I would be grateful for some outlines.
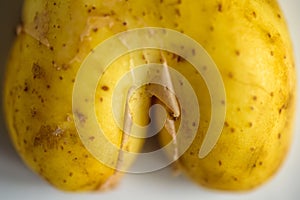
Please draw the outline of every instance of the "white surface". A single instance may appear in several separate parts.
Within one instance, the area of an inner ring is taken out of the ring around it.
[[[184,177],[173,177],[169,168],[154,173],[138,175],[129,174],[125,176],[118,188],[112,191],[104,193],[84,194],[67,194],[56,190],[47,184],[24,166],[13,149],[11,145],[2,121],[3,115],[0,116],[0,195],[0,199],[53,199],[57,200],[62,199],[115,199],[119,198],[126,199],[181,199],[233,199],[253,199],[257,200],[264,199],[276,199],[280,200],[285,199],[289,200],[300,199],[300,184],[297,182],[300,177],[300,155],[300,128],[299,124],[300,116],[300,110],[298,105],[295,133],[292,147],[288,157],[282,168],[273,179],[263,186],[252,192],[236,194],[212,191],[199,187]],[[1,12],[1,26],[0,39],[1,55],[0,60],[1,64],[0,71],[1,77],[3,76],[4,60],[8,53],[9,45],[12,40],[12,28],[17,22],[21,0],[7,1],[1,0],[0,6]],[[287,19],[294,43],[294,48],[297,61],[298,77],[300,77],[300,14],[298,9],[300,8],[300,1],[294,0],[279,0],[281,5]],[[298,86],[298,94],[300,94],[300,86]],[[298,103],[300,106],[300,97]]]

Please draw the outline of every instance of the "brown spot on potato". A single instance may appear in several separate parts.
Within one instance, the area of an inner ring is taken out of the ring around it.
[[[235,51],[236,56],[240,56],[240,51],[238,50]]]
[[[281,137],[281,133],[278,133],[277,137],[280,141]]]
[[[228,76],[231,80],[233,78],[233,74],[234,73],[230,72],[229,71]]]
[[[59,134],[56,134],[59,128],[57,126],[43,125],[42,125],[39,130],[35,137],[34,136],[33,143],[34,147],[42,147],[44,148],[44,152],[47,152],[46,148],[47,149],[51,149],[59,147],[57,146],[62,137],[63,133],[63,131],[59,132]]]
[[[102,86],[101,89],[105,91],[108,91],[109,89],[109,87],[107,86]]]
[[[257,96],[254,96],[252,97],[253,101],[257,101]]]
[[[34,79],[39,79],[43,77],[44,76],[44,72],[40,65],[37,63],[33,63],[32,68],[32,74]]]
[[[255,11],[253,11],[252,14],[252,15],[255,19],[257,16]]]
[[[230,129],[231,133],[234,133],[236,131],[234,130],[236,129],[232,128]]]
[[[250,122],[248,124],[250,128],[254,125],[252,124],[254,123]]]
[[[222,161],[220,159],[218,162],[219,166],[222,166]]]
[[[223,7],[221,3],[219,3],[217,7],[218,7],[218,11],[221,12],[223,11]]]
[[[281,18],[281,16],[278,12],[277,16],[280,20]]]

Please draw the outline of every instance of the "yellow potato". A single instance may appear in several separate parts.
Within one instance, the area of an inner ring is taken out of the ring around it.
[[[295,108],[295,66],[290,38],[282,12],[275,1],[190,1],[179,9],[182,16],[178,22],[187,35],[191,36],[204,46],[217,65],[224,81],[227,99],[223,102],[226,107],[226,117],[223,130],[217,143],[211,152],[201,160],[198,155],[210,121],[211,113],[211,107],[210,96],[203,80],[190,68],[188,63],[176,65],[174,67],[188,78],[197,94],[201,113],[200,125],[195,139],[190,147],[177,162],[179,166],[192,180],[206,187],[225,190],[246,190],[254,188],[260,185],[270,178],[280,167],[289,149]],[[162,145],[170,143],[171,137],[165,128],[160,135]],[[178,120],[176,127],[180,124]]]
[[[83,191],[109,187],[118,181],[118,165],[124,165],[123,169],[129,167],[130,161],[122,163],[120,152],[107,153],[102,140],[94,143],[100,152],[111,159],[112,163],[102,163],[93,156],[83,144],[76,129],[74,119],[79,118],[83,125],[89,118],[79,112],[72,113],[72,96],[77,74],[82,63],[98,44],[117,33],[135,28],[146,27],[162,27],[177,30],[191,37],[206,49],[218,66],[224,81],[227,97],[223,102],[227,107],[226,122],[220,139],[211,153],[203,159],[199,159],[198,152],[203,140],[210,118],[210,97],[205,84],[201,77],[189,63],[175,55],[165,52],[145,50],[124,55],[111,64],[100,80],[94,96],[85,102],[94,101],[97,120],[109,140],[119,148],[131,152],[138,152],[144,140],[131,137],[127,137],[115,123],[112,112],[112,93],[119,79],[133,68],[141,64],[166,62],[177,70],[189,80],[198,97],[201,113],[201,118],[197,136],[189,149],[178,161],[182,169],[197,182],[205,186],[218,189],[241,190],[255,187],[270,177],[280,165],[286,154],[291,137],[291,128],[294,108],[295,82],[294,64],[291,44],[283,16],[275,1],[227,1],[159,0],[148,1],[134,0],[123,1],[115,0],[86,0],[76,1],[54,0],[25,0],[21,25],[18,29],[18,34],[7,67],[4,97],[7,123],[12,140],[17,150],[28,166],[58,188],[71,191]],[[148,112],[152,96],[158,91],[151,91],[150,87],[144,87],[133,94],[128,104],[134,122],[141,125],[148,124]],[[169,133],[163,131],[161,135],[162,145],[170,141]],[[93,134],[96,130],[85,130],[87,134]],[[92,143],[94,138],[90,137]]]

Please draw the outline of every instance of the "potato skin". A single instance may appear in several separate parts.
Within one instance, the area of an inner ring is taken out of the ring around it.
[[[172,60],[173,66],[190,80],[197,94],[201,110],[201,119],[198,133],[192,145],[178,162],[185,173],[198,183],[210,188],[230,190],[247,190],[258,186],[274,174],[282,163],[290,145],[295,99],[295,66],[290,39],[283,16],[275,1],[238,1],[234,0],[214,1],[176,0],[152,1],[130,0],[126,1],[108,0],[71,1],[67,0],[25,0],[23,15],[23,24],[12,50],[7,69],[4,96],[7,124],[15,147],[27,165],[59,189],[71,191],[81,191],[94,190],[114,183],[115,171],[96,160],[84,147],[78,137],[73,120],[71,102],[73,83],[80,65],[89,52],[100,42],[119,32],[138,27],[153,26],[164,27],[181,31],[196,40],[207,50],[218,66],[223,78],[227,95],[226,103],[227,109],[226,122],[220,139],[212,152],[204,159],[198,159],[198,152],[207,129],[210,117],[209,95],[202,79],[187,62],[178,59]],[[105,101],[111,94],[111,90],[107,91],[99,90],[104,85],[113,86],[118,77],[108,75],[99,85],[97,98],[104,100],[98,111],[99,119],[110,129],[108,137],[120,147],[122,132],[108,119],[103,118],[109,111],[109,102]],[[129,70],[128,58],[124,57],[122,68],[112,67],[110,73],[123,74]],[[131,140],[128,146],[134,151],[139,150],[140,141]],[[167,133],[161,133],[162,145],[170,140]],[[145,106],[142,110],[147,108],[149,101],[144,98]]]
[[[194,181],[208,188],[227,190],[248,190],[257,187],[268,180],[276,173],[283,162],[290,146],[295,108],[295,89],[296,85],[295,66],[291,41],[283,15],[276,1],[190,1],[187,7],[181,10],[181,14],[189,20],[189,24],[195,24],[199,21],[200,27],[189,27],[185,23],[186,29],[194,29],[192,35],[204,46],[216,63],[223,77],[227,98],[225,102],[226,106],[226,119],[222,133],[216,145],[209,155],[202,159],[197,156],[210,121],[210,106],[209,101],[210,97],[202,82],[190,78],[198,96],[201,113],[200,127],[193,143],[190,147],[178,161],[180,168]],[[172,139],[164,129],[161,134],[161,141],[164,145]],[[200,26],[205,15],[207,26]],[[194,77],[191,72],[180,71],[190,77]]]

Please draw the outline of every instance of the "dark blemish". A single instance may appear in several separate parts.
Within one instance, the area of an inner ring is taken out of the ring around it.
[[[180,62],[184,62],[184,59],[180,56],[177,57],[177,62],[180,63]]]
[[[271,91],[270,96],[273,97],[274,95],[273,91],[272,93]]]
[[[262,160],[261,162],[260,160],[259,165],[262,166],[263,164]]]
[[[60,78],[58,79],[63,80],[63,77],[61,76],[58,77]]]
[[[281,139],[281,134],[280,132],[277,136],[278,139]]]
[[[240,56],[240,51],[238,50],[236,50],[235,53],[237,56]]]
[[[73,152],[69,151],[68,150],[68,154],[71,154]]]
[[[28,87],[27,85],[24,89],[24,92],[28,92]]]
[[[109,89],[109,87],[107,86],[102,86],[101,89],[105,91],[108,91]]]
[[[72,177],[73,175],[73,173],[71,171],[69,174],[69,177]]]
[[[37,162],[37,159],[35,158],[32,159],[34,160],[32,161]]]
[[[232,79],[233,77],[233,76],[232,72],[229,72],[228,75],[228,77]]]
[[[66,44],[64,43],[61,45],[64,47],[66,47]]]
[[[33,119],[36,115],[37,113],[37,112],[36,108],[31,108],[31,115]]]
[[[44,74],[42,69],[37,63],[33,63],[32,70],[33,77],[34,79],[38,78],[38,79],[43,77]]]
[[[87,158],[90,156],[86,155],[83,157]]]
[[[253,125],[252,121],[251,123],[250,121],[248,125],[250,126],[248,127],[250,127],[254,126]]]
[[[175,11],[176,15],[180,17],[181,15],[180,10],[179,9],[175,9]]]
[[[78,118],[81,123],[85,123],[87,119],[87,117],[81,113],[77,111],[76,110],[75,114],[77,118]]]
[[[222,166],[222,163],[220,159],[218,162],[219,166]]]
[[[192,152],[188,153],[192,156],[195,155],[194,152]]]
[[[55,1],[53,4],[55,7],[57,5]]]
[[[208,178],[204,178],[204,180],[207,184],[208,182]]]
[[[274,52],[272,50],[270,53],[271,56],[274,56]]]
[[[103,102],[103,98],[101,96],[100,98],[100,102]]]
[[[196,54],[196,50],[194,49],[192,49],[192,55],[195,56]]]
[[[76,156],[73,160],[73,161],[77,161],[78,159]]]
[[[270,39],[272,37],[270,33],[267,33],[267,35]]]
[[[93,136],[89,137],[90,142],[91,141],[94,141],[96,139],[94,138],[96,137]]]
[[[212,33],[214,31],[214,27],[212,26],[210,26],[209,29]]]
[[[255,11],[253,11],[252,14],[255,19],[257,16]]]
[[[252,168],[256,168],[256,164],[254,164],[253,163]]]
[[[281,19],[281,15],[279,14],[277,14],[277,16],[280,20]]]
[[[222,5],[220,2],[218,5],[218,11],[221,12],[222,12],[222,8],[223,10]]]
[[[250,110],[252,110],[253,112],[254,108],[253,105],[252,107],[251,105]]]
[[[252,98],[255,102],[257,100],[257,96],[253,96]]]
[[[47,151],[48,150],[44,149],[44,153],[47,153]]]
[[[235,181],[237,181],[239,180],[235,177],[233,177],[234,182]]]
[[[221,103],[223,105],[225,105],[225,100],[222,100]]]
[[[91,13],[92,10],[90,9],[88,9],[88,13]]]
[[[48,90],[49,89],[52,87],[49,85],[46,86]]]
[[[178,0],[177,3],[180,4],[182,3],[182,0]]]
[[[27,144],[27,142],[24,138],[23,143],[26,144]]]
[[[98,28],[93,28],[93,31],[96,32],[98,31]]]
[[[96,10],[96,7],[94,6],[91,7],[93,8],[91,9]]]
[[[255,151],[255,149],[256,148],[252,147],[250,149],[251,152]]]
[[[61,144],[60,149],[63,150],[64,150],[64,148]]]
[[[160,3],[163,3],[163,0],[160,0]]]
[[[70,82],[75,83],[75,79],[71,79],[73,80]]]
[[[127,22],[124,22],[122,23],[124,27],[125,26],[127,25]]]
[[[145,16],[146,14],[144,10],[142,13],[142,16]]]
[[[241,111],[240,107],[238,107],[237,110],[239,113]]]
[[[63,183],[66,183],[68,181],[64,180],[63,179]]]
[[[195,121],[194,123],[193,121],[192,126],[195,127],[196,125]]]
[[[282,109],[284,108],[280,108],[278,112],[279,112],[280,115],[282,113]]]
[[[52,46],[51,45],[49,49],[52,51],[54,51],[54,47]]]
[[[231,133],[234,133],[236,131],[234,130],[236,129],[232,128],[230,129]]]
[[[163,16],[161,15],[160,14],[159,20],[163,20]]]
[[[180,25],[178,23],[174,23],[174,27],[178,27]]]
[[[229,124],[226,120],[224,123],[225,127],[229,127]]]

